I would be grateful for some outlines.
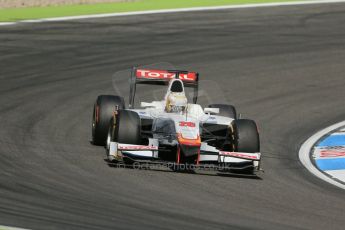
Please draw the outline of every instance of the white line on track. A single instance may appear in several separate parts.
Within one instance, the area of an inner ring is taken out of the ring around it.
[[[345,3],[345,0],[308,0],[304,1],[285,2],[269,3],[247,4],[222,6],[202,7],[180,8],[176,9],[154,10],[118,13],[96,14],[90,15],[74,16],[64,17],[46,18],[42,19],[26,20],[15,22],[4,22],[0,23],[0,26],[11,25],[22,23],[29,23],[48,22],[52,22],[74,20],[84,19],[101,18],[108,17],[131,16],[136,15],[157,14],[170,13],[187,12],[206,11],[215,10],[238,9],[246,8],[269,7],[286,6],[303,5],[318,4],[341,3]]]
[[[0,230],[28,230],[26,229],[14,227],[4,226],[0,225]]]
[[[340,128],[345,125],[345,121],[338,123],[328,127],[318,132],[312,136],[307,140],[304,142],[299,151],[299,158],[303,165],[313,174],[323,180],[340,188],[345,189],[345,185],[338,182],[334,180],[327,176],[323,173],[318,170],[311,161],[310,156],[311,151],[313,147],[321,138],[327,134]]]
[[[0,26],[12,25],[17,24],[16,22],[0,22]]]

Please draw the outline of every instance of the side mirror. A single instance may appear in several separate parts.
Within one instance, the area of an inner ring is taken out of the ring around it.
[[[219,114],[219,108],[204,108],[204,113],[207,114]]]

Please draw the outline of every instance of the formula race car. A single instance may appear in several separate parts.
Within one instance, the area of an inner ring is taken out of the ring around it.
[[[244,173],[254,173],[259,170],[261,160],[259,134],[256,123],[252,120],[244,119],[238,119],[234,106],[225,104],[212,104],[203,109],[201,105],[197,104],[199,75],[195,72],[172,70],[145,69],[133,68],[130,78],[130,91],[128,108],[126,108],[124,100],[121,96],[105,95],[98,96],[94,108],[92,120],[92,144],[105,146],[109,162],[130,164],[137,163],[149,163],[156,164],[193,166],[195,168],[200,168],[212,166],[217,170]],[[168,88],[166,94],[162,101],[140,102],[140,108],[134,108],[136,90],[137,84],[151,84],[156,86],[162,85]],[[192,104],[188,102],[185,91],[187,87],[193,90]]]

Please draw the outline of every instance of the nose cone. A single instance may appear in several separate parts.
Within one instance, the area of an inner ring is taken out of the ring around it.
[[[190,139],[182,138],[184,137],[180,134],[178,134],[178,141],[181,152],[185,157],[198,156],[199,152],[200,152],[201,140],[199,136],[198,135],[197,139]]]
[[[184,138],[182,134],[178,134],[177,137],[178,135],[178,141],[180,145],[189,146],[196,146],[200,147],[201,145],[201,140],[199,134],[196,139],[190,139]]]

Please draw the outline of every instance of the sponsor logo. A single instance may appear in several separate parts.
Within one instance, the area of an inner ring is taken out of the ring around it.
[[[184,127],[189,127],[194,128],[196,126],[194,122],[187,122],[181,121],[180,123],[179,121],[179,126]]]
[[[220,155],[227,156],[235,157],[239,158],[248,159],[258,160],[260,159],[258,155],[259,154],[250,154],[246,153],[232,152],[228,152],[220,151]]]
[[[152,70],[138,69],[136,72],[136,74],[137,78],[141,78],[158,79],[171,79],[175,78],[176,73],[170,73],[166,71],[158,70]],[[190,72],[185,74],[183,73],[179,74],[179,79],[183,81],[195,81],[197,77],[195,72]]]
[[[332,157],[345,157],[345,149],[341,149],[343,150],[323,150],[320,152],[320,156],[321,158]]]
[[[118,145],[118,150],[134,150],[132,151],[139,150],[158,150],[158,147],[156,146],[145,146],[129,145]]]

